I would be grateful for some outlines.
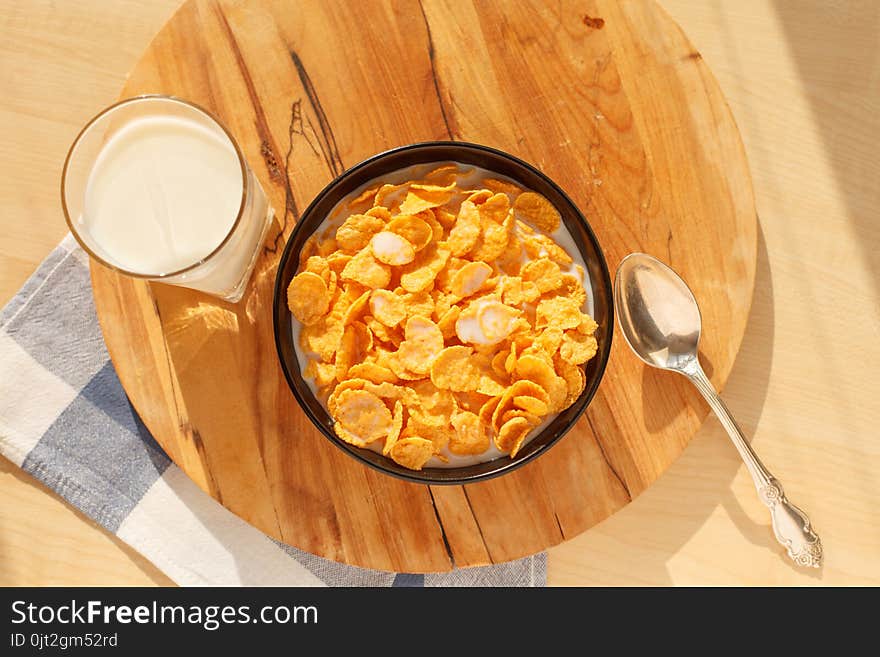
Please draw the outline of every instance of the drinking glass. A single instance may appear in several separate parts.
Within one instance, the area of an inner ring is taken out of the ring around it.
[[[88,254],[100,264],[133,277],[200,290],[234,303],[241,299],[274,215],[261,187],[229,131],[206,110],[190,102],[172,96],[150,95],[123,100],[105,109],[86,124],[72,144],[64,165],[61,190],[64,215],[73,235]]]

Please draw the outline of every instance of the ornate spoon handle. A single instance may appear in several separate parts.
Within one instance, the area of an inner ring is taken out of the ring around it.
[[[781,484],[765,467],[744,437],[741,430],[703,371],[698,361],[694,359],[684,370],[680,370],[697,388],[709,404],[728,433],[751,475],[760,498],[770,510],[772,525],[777,540],[785,547],[790,558],[800,566],[820,568],[823,558],[822,542],[812,529],[808,516],[799,508],[788,500]]]

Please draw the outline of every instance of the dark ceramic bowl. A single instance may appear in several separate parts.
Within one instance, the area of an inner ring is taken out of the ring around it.
[[[323,189],[302,215],[285,247],[278,269],[274,294],[274,332],[280,363],[293,394],[315,426],[335,445],[363,463],[383,472],[410,481],[429,484],[463,484],[483,480],[509,472],[533,460],[550,449],[575,423],[593,398],[604,372],[610,353],[613,324],[612,288],[608,268],[599,244],[586,219],[560,187],[534,167],[506,153],[480,145],[458,142],[425,142],[397,148],[374,156],[346,171]],[[531,438],[514,460],[504,456],[481,464],[455,468],[426,468],[421,471],[408,470],[379,453],[345,443],[335,435],[331,417],[321,402],[317,400],[302,376],[295,350],[292,328],[294,320],[286,305],[286,289],[297,272],[300,253],[306,241],[340,200],[371,180],[414,165],[450,161],[477,166],[510,178],[525,188],[542,194],[557,208],[586,265],[591,283],[588,293],[593,298],[594,318],[597,322],[598,353],[586,365],[586,386],[574,404],[560,414],[538,435]]]

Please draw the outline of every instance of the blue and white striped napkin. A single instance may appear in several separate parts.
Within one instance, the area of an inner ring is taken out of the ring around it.
[[[546,582],[546,554],[497,565],[454,570],[450,573],[418,575],[369,570],[336,563],[276,542],[225,509],[197,487],[167,456],[154,440],[126,397],[107,353],[95,313],[88,272],[88,258],[69,234],[0,313],[0,452],[142,554],[179,585],[420,586],[543,586]]]

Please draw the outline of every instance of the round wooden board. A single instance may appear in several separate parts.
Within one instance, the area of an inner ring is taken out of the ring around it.
[[[189,0],[162,29],[131,73],[122,97],[151,92],[175,94],[211,108],[233,132],[276,209],[280,225],[268,241],[244,301],[232,306],[193,291],[131,280],[93,264],[92,273],[97,310],[119,378],[150,431],[178,465],[221,504],[274,538],[327,558],[373,568],[415,572],[505,561],[539,551],[576,535],[618,510],[652,483],[680,453],[708,411],[684,379],[642,366],[618,337],[601,389],[578,425],[544,457],[504,477],[464,487],[430,487],[402,482],[366,468],[334,447],[310,425],[287,388],[276,358],[271,321],[272,289],[279,253],[301,210],[333,176],[374,153],[410,142],[441,139],[466,140],[498,147],[535,164],[556,180],[588,215],[613,270],[624,255],[637,249],[656,255],[679,271],[692,287],[703,309],[703,360],[717,386],[725,383],[742,339],[752,297],[756,257],[756,212],[746,160],[734,121],[710,71],[675,23],[653,1],[523,2],[454,0],[245,2]]]

